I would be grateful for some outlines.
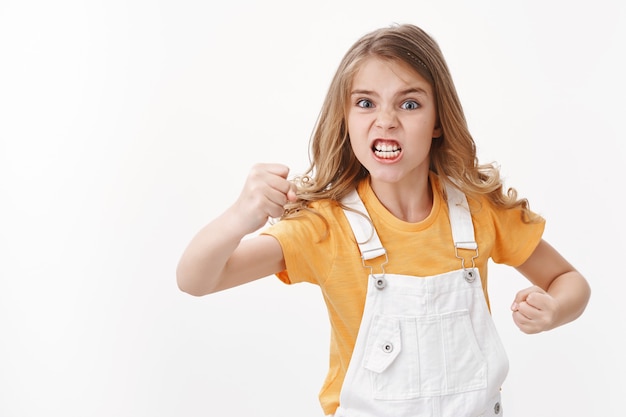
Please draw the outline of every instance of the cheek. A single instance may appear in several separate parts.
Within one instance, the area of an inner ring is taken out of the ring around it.
[[[436,122],[428,118],[417,120],[410,126],[412,130],[418,133],[422,136],[434,137],[433,134],[436,130]]]
[[[367,125],[368,127],[367,121],[362,118],[354,117],[347,119],[347,129],[350,136],[355,138],[355,139],[367,134]]]
[[[349,134],[356,131],[354,117],[350,117],[348,114],[348,116],[346,119],[346,126]]]
[[[365,141],[363,139],[363,135],[360,135],[354,131],[348,135],[350,149],[352,153],[361,164],[363,160],[370,151],[365,145]]]
[[[358,143],[353,136],[349,134],[349,136],[348,134],[350,148],[355,155],[358,155],[360,147],[359,149]]]

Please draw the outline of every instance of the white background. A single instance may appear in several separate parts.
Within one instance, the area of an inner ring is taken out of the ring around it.
[[[626,390],[624,278],[625,240],[623,169],[626,162],[625,95],[626,6],[621,1],[336,1],[243,1],[213,2],[186,0],[0,1],[0,417],[80,416],[153,417],[186,416],[322,416],[316,397],[327,368],[328,321],[318,288],[310,285],[285,286],[272,277],[215,295],[195,298],[177,290],[174,269],[185,246],[198,229],[234,201],[253,162],[282,162],[300,174],[308,164],[308,140],[330,79],[344,52],[363,33],[394,22],[419,24],[437,39],[448,61],[483,162],[498,161],[508,185],[515,186],[548,221],[545,236],[589,279],[594,292],[587,311],[578,321],[546,334],[525,336],[511,323],[508,308],[516,291],[528,285],[514,270],[494,266],[490,274],[493,313],[512,362],[503,393],[506,416],[622,416]]]

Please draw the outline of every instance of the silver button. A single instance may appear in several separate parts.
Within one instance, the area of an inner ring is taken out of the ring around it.
[[[464,277],[467,282],[470,283],[474,282],[474,281],[476,278],[476,273],[474,269],[468,269],[464,270]]]
[[[494,412],[495,414],[499,414],[501,410],[501,406],[499,402],[496,402],[494,406]]]
[[[376,277],[375,280],[375,287],[380,290],[381,290],[386,287],[386,282],[385,278],[381,277]]]
[[[391,353],[393,350],[393,344],[389,343],[384,343],[382,347],[383,351],[386,353]]]

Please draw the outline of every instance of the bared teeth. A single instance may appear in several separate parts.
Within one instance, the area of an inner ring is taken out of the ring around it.
[[[381,145],[375,146],[375,151],[387,152],[391,152],[396,151],[400,148],[396,145],[382,144],[384,145]]]
[[[380,158],[387,159],[391,159],[397,157],[400,153],[401,148],[395,143],[389,143],[379,142],[374,145],[373,150],[376,156]]]

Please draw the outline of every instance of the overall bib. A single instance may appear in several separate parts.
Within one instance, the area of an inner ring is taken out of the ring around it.
[[[452,233],[450,245],[459,261],[460,270],[427,277],[388,274],[383,271],[389,258],[371,223],[362,214],[368,213],[355,190],[342,202],[359,213],[344,209],[360,249],[364,266],[370,268],[365,306],[355,346],[340,394],[340,404],[334,417],[501,417],[503,413],[500,403],[500,389],[508,371],[508,360],[486,303],[478,270],[473,261],[478,255],[472,220],[465,195],[453,186],[447,186],[448,204]],[[368,260],[380,260],[381,273],[374,273],[373,267],[365,265]]]

